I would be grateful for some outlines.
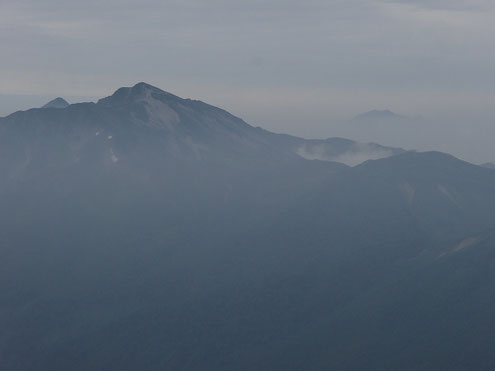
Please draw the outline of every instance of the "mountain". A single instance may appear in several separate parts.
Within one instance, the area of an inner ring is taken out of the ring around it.
[[[37,130],[53,130],[54,126],[61,130],[66,130],[70,136],[63,144],[70,152],[60,157],[66,161],[80,158],[87,147],[96,145],[104,158],[117,160],[123,156],[120,139],[137,141],[141,134],[146,136],[143,140],[165,149],[169,155],[177,158],[202,159],[216,157],[220,162],[235,156],[261,157],[269,153],[274,156],[301,157],[340,162],[353,165],[371,158],[379,158],[402,152],[403,150],[375,145],[355,142],[338,138],[332,138],[325,140],[307,140],[286,135],[278,135],[249,125],[242,120],[225,111],[202,102],[178,97],[145,83],[138,83],[134,87],[118,89],[112,96],[102,99],[96,103],[83,103],[72,105],[64,110],[52,110],[41,112],[35,109],[15,113],[1,120],[6,131],[15,126],[14,135],[19,132],[20,127],[28,126],[32,120],[36,121]],[[25,144],[30,147],[29,152],[33,150],[34,143]],[[2,137],[6,138],[10,134],[5,133]]]
[[[42,108],[65,108],[70,105],[69,104],[67,101],[62,98],[59,97],[52,100],[43,106]]]
[[[286,369],[337,370],[492,370],[491,351],[495,343],[494,261],[495,257],[495,172],[439,152],[414,152],[368,144],[364,145],[344,139],[309,140],[258,129],[225,111],[199,101],[184,99],[141,82],[94,103],[73,104],[63,109],[32,109],[0,118],[0,362],[6,370],[219,370]],[[354,153],[389,151],[385,156],[360,162],[352,158],[352,167],[335,160]]]
[[[351,120],[355,122],[381,121],[385,121],[400,120],[405,119],[405,117],[397,114],[389,110],[372,110],[367,112],[359,114]]]

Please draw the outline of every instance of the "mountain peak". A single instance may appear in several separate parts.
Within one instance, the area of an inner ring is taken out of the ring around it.
[[[66,100],[60,97],[57,97],[49,102],[40,108],[65,108],[70,105],[69,104]]]
[[[376,110],[376,109],[358,115],[352,120],[356,121],[377,120],[384,120],[403,119],[404,117],[405,116],[399,115],[387,109],[383,110]]]
[[[145,82],[139,82],[135,84],[131,89],[142,89],[153,90],[164,91],[160,89],[159,88]]]
[[[163,99],[168,99],[177,100],[181,99],[179,97],[167,92],[147,83],[143,82],[140,82],[131,87],[122,87],[116,90],[114,94],[108,97],[100,99],[97,104],[108,105],[113,106],[139,102],[143,101],[147,101],[152,96],[158,96]]]

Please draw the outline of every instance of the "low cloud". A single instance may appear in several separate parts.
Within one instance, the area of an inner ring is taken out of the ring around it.
[[[329,161],[342,163],[351,166],[355,166],[369,160],[374,160],[389,157],[393,155],[393,151],[383,148],[377,148],[377,145],[362,143],[356,143],[352,145],[345,151],[334,155],[328,153],[328,147],[325,143],[320,144],[310,145],[306,144],[297,149],[297,154],[306,159],[311,160]]]

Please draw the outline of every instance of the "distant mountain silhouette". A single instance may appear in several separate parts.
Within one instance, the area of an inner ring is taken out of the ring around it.
[[[353,122],[380,121],[386,120],[387,121],[398,120],[402,120],[406,118],[405,116],[399,115],[389,110],[373,110],[360,114],[356,116],[352,119]]]
[[[70,105],[69,104],[67,101],[62,98],[58,97],[44,105],[42,108],[65,108]]]
[[[222,109],[194,100],[184,99],[142,82],[93,103],[72,104],[64,109],[29,109],[0,119],[0,365],[5,370],[330,370],[492,370],[495,341],[495,212],[495,172],[439,152],[416,152],[341,139],[309,140],[256,128]]]

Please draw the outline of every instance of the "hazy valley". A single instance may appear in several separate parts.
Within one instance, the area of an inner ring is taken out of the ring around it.
[[[339,138],[309,140],[256,128],[227,112],[203,102],[181,98],[142,82],[93,103],[68,104],[58,100],[46,107],[17,112],[0,119],[0,289],[0,360],[6,370],[164,370],[275,369],[396,370],[492,370],[491,348],[495,343],[493,287],[495,283],[495,172],[490,165],[478,166],[440,152],[420,152]]]

